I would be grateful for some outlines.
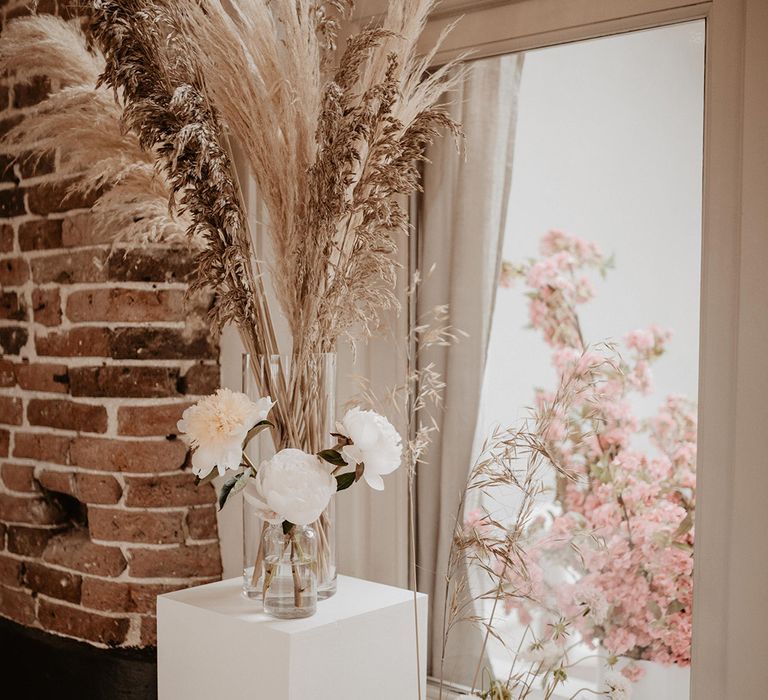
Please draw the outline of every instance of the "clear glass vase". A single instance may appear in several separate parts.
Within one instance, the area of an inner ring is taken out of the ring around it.
[[[277,402],[270,417],[281,424],[290,426],[286,434],[276,435],[271,431],[264,431],[250,442],[246,452],[257,467],[262,461],[270,458],[280,449],[292,447],[315,453],[334,444],[336,393],[336,355],[331,353],[313,355],[299,367],[291,356],[281,355],[253,357],[243,354],[242,391],[253,398],[269,394]],[[247,597],[258,599],[262,597],[264,551],[263,538],[269,526],[261,517],[261,511],[255,506],[253,486],[250,482],[243,491],[243,540],[244,552],[243,575],[243,592]],[[316,570],[318,597],[323,600],[335,594],[337,586],[335,496],[326,510],[312,526],[317,542]]]
[[[292,619],[309,617],[316,612],[318,591],[316,570],[317,558],[317,540],[314,529],[309,526],[293,526],[288,533],[284,532],[281,523],[266,526],[263,533],[262,549],[264,553],[262,567],[263,590],[262,595],[264,610],[270,616],[281,619]]]

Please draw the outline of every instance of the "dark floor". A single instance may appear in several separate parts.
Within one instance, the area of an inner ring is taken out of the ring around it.
[[[157,677],[156,650],[99,649],[89,645],[27,628],[0,617],[0,698],[7,700],[136,700],[153,700],[157,698]]]

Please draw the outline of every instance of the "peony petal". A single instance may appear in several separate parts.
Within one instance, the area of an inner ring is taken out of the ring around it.
[[[214,461],[210,457],[207,451],[199,448],[192,453],[192,467],[193,473],[201,479],[206,477],[211,472],[215,465]]]
[[[363,477],[370,487],[375,490],[380,491],[384,490],[384,482],[381,476],[375,473],[370,472],[366,469],[363,473]]]

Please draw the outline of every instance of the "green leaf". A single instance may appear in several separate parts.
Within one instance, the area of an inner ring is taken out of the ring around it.
[[[222,485],[218,501],[219,510],[221,510],[225,504],[229,496],[231,491],[237,483],[237,477],[231,477]]]
[[[294,524],[287,520],[282,521],[282,526],[283,534],[285,535],[289,534],[292,529],[294,528]]]
[[[251,439],[263,431],[268,428],[274,427],[274,424],[269,421],[265,419],[255,424],[248,432],[245,439],[244,444],[245,446],[249,443]]]
[[[342,491],[348,488],[356,481],[355,476],[355,472],[348,472],[343,474],[336,476],[337,484],[337,491]]]
[[[332,449],[326,449],[317,453],[317,456],[326,461],[338,467],[348,466],[346,462],[339,451]]]
[[[237,493],[244,488],[247,481],[247,472],[242,472],[227,480],[223,485],[220,492],[218,504],[221,511],[230,496]]]
[[[235,495],[243,490],[247,484],[249,476],[248,470],[237,477],[237,481],[236,483],[230,492],[230,496]]]

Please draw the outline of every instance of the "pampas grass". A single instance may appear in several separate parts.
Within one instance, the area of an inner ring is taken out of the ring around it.
[[[317,353],[333,352],[340,337],[364,337],[378,327],[381,312],[397,304],[394,292],[396,236],[407,234],[407,217],[398,199],[419,188],[415,162],[423,156],[423,147],[443,128],[458,134],[458,128],[434,102],[449,83],[445,69],[422,81],[425,61],[415,59],[415,46],[432,0],[392,1],[383,28],[370,28],[351,38],[337,59],[334,52],[336,31],[349,3],[294,0],[173,3],[166,0],[91,0],[91,33],[107,59],[102,80],[125,97],[124,122],[139,135],[140,145],[157,153],[180,206],[192,219],[191,230],[205,239],[205,250],[198,256],[197,283],[210,285],[218,294],[212,321],[218,326],[234,321],[252,358],[280,353],[262,284],[261,262],[255,259],[237,176],[232,166],[230,138],[242,149],[269,215],[269,232],[274,250],[276,294],[292,331],[292,378],[285,386],[253,367],[259,388],[277,400],[276,444],[315,449],[325,438],[316,431],[326,421],[318,420]]]
[[[140,146],[154,153],[172,188],[171,200],[191,218],[190,232],[204,242],[197,260],[195,285],[208,285],[217,293],[211,320],[215,327],[234,322],[249,354],[258,389],[275,400],[273,438],[276,449],[292,446],[314,453],[327,446],[325,402],[322,381],[322,353],[334,352],[340,338],[364,338],[379,327],[382,312],[396,306],[394,255],[409,226],[401,199],[419,188],[417,164],[426,146],[443,129],[458,135],[459,127],[437,105],[438,96],[462,75],[444,68],[426,79],[423,74],[430,58],[416,59],[415,46],[433,0],[392,0],[383,27],[371,27],[350,38],[338,56],[335,50],[337,29],[352,5],[345,0],[201,0],[185,3],[162,0],[90,0],[89,30],[107,61],[101,80],[125,100],[124,123],[138,135]],[[241,149],[268,214],[268,232],[274,252],[273,278],[279,303],[291,330],[289,371],[270,371],[267,358],[281,353],[262,279],[262,262],[255,257],[240,185],[232,160],[233,142]],[[321,519],[317,529],[323,542],[328,524]]]
[[[51,15],[42,14],[13,20],[5,28],[0,39],[0,68],[10,72],[18,84],[39,76],[46,76],[56,85],[48,97],[23,114],[21,121],[7,132],[2,147],[12,155],[34,162],[58,150],[57,173],[74,178],[69,192],[102,192],[93,209],[96,237],[101,240],[129,241],[142,243],[182,240],[189,222],[168,209],[170,191],[167,181],[156,171],[153,155],[140,147],[137,137],[124,129],[121,122],[122,108],[106,88],[95,87],[105,64],[100,54],[88,50],[85,36],[78,26]]]
[[[424,147],[442,128],[458,134],[458,127],[434,104],[449,84],[446,68],[425,79],[426,60],[415,59],[415,45],[432,4],[431,0],[392,1],[384,24],[351,37],[337,62],[328,60],[328,29],[318,32],[317,21],[345,8],[337,2],[331,8],[310,0],[283,0],[271,2],[203,0],[184,9],[184,31],[194,40],[205,85],[217,110],[244,152],[269,214],[269,230],[275,253],[275,287],[293,336],[294,353],[303,354],[309,348],[332,351],[340,337],[364,337],[378,327],[382,311],[397,305],[394,292],[397,237],[407,234],[407,218],[397,198],[419,188],[415,164],[422,156]]]

